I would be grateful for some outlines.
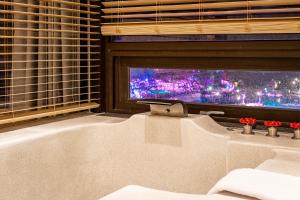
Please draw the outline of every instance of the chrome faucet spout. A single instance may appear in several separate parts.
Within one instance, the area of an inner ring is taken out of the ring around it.
[[[181,101],[170,101],[172,100],[165,101],[149,100],[145,100],[143,101],[139,101],[136,103],[141,104],[145,104],[150,105],[150,111],[152,115],[160,115],[174,117],[186,117],[188,116],[188,112],[187,107],[185,103]]]
[[[200,111],[200,114],[203,115],[209,115],[207,116],[214,115],[223,115],[226,113],[223,111]]]

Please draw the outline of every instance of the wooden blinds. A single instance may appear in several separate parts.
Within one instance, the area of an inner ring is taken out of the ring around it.
[[[53,115],[89,109],[98,107],[99,96],[100,50],[99,2],[90,0],[83,1],[77,0],[0,0],[0,124]]]
[[[114,1],[106,1],[102,2],[103,6],[102,12],[105,23],[102,24],[102,34],[107,35],[148,35],[171,34],[239,34],[274,33],[300,33],[300,0],[116,0]]]

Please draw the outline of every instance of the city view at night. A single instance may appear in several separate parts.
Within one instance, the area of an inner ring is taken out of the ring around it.
[[[130,99],[156,99],[181,100],[190,103],[220,104],[229,105],[265,107],[294,109],[300,109],[300,72],[284,71],[262,71],[222,70],[209,70],[187,69],[165,69],[143,68],[130,68]]]

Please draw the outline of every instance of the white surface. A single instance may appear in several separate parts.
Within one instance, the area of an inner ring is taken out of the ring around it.
[[[145,122],[146,114],[139,114],[127,119],[99,116],[86,116],[18,130],[6,133],[0,135],[0,200],[94,200],[102,197],[125,186],[134,184],[173,192],[195,194],[204,194],[221,178],[229,171],[238,168],[254,168],[261,163],[274,157],[274,149],[281,148],[296,150],[300,150],[300,141],[294,141],[287,137],[271,138],[262,135],[248,136],[241,135],[237,132],[229,132],[223,127],[217,124],[208,116],[192,115],[178,121],[181,132],[181,143],[177,146],[168,145],[168,142],[160,144],[149,144],[145,142],[146,127]],[[172,131],[175,127],[171,126],[167,127]]]
[[[241,200],[241,198],[226,196],[217,194],[215,195],[196,195],[177,193],[170,192],[157,190],[139,186],[131,185],[130,185],[123,188],[116,192],[106,196],[105,197],[100,199],[101,200]]]
[[[300,194],[299,190],[300,186],[300,179],[299,177],[276,173],[262,170],[252,169],[238,169],[231,172],[221,179],[207,194],[216,194],[222,191],[226,191],[251,197],[264,200],[300,200]]]
[[[100,198],[127,185],[135,184],[175,192],[202,194],[206,193],[210,187],[226,173],[226,149],[228,137],[223,133],[217,134],[211,133],[206,129],[200,127],[191,120],[202,116],[193,116],[179,120],[181,132],[181,142],[179,146],[173,146],[166,143],[158,144],[146,144],[145,139],[146,126],[145,121],[146,115],[142,114],[116,122],[115,118],[99,116],[87,116],[18,130],[2,134],[0,140],[0,200],[7,200],[94,200]],[[173,125],[168,128],[174,129]]]
[[[160,200],[195,200],[218,199],[256,199],[259,197],[263,199],[280,199],[284,196],[284,200],[293,199],[299,199],[300,192],[297,191],[298,186],[291,187],[292,193],[288,191],[283,191],[294,181],[290,181],[290,175],[286,181],[282,182],[280,176],[278,180],[278,173],[292,175],[292,179],[296,176],[300,177],[300,152],[282,149],[274,149],[275,155],[273,159],[267,160],[257,167],[257,169],[269,171],[262,174],[269,176],[269,172],[276,172],[275,176],[271,173],[273,178],[267,177],[262,177],[252,172],[243,174],[244,170],[238,170],[242,172],[236,181],[234,178],[232,181],[230,177],[232,173],[236,173],[236,171],[232,172],[228,175],[212,189],[211,193],[219,193],[212,195],[194,195],[173,193],[137,186],[127,186],[107,196],[100,200],[153,200],[151,199]],[[272,193],[274,189],[281,193],[281,196],[276,193]],[[264,196],[270,194],[279,195],[274,197]],[[286,192],[290,193],[292,197],[285,195]],[[267,185],[267,189],[272,191],[265,191]],[[279,183],[280,188],[278,191],[278,184]],[[260,184],[264,184],[262,188]],[[252,197],[241,196],[246,195]],[[226,192],[231,190],[231,193]],[[233,193],[235,193],[241,194],[239,195]]]
[[[86,128],[104,123],[117,123],[125,121],[127,119],[122,118],[103,116],[97,116],[93,114],[85,116],[51,123],[30,127],[7,132],[0,134],[0,149],[11,145],[15,145],[33,140],[35,140],[53,135],[59,134],[65,132],[72,130],[86,127]]]
[[[258,169],[274,172],[291,175],[300,177],[300,153],[299,151],[295,151],[280,149],[274,149],[275,155],[273,159],[266,160],[266,161],[260,164],[257,168]]]

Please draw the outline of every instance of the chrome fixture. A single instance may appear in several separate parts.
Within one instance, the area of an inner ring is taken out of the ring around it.
[[[188,111],[187,107],[185,103],[181,101],[152,101],[147,100],[143,101],[137,101],[138,104],[145,104],[150,105],[150,113],[153,115],[158,115],[174,117],[187,117],[188,115]]]
[[[249,135],[254,135],[253,129],[252,125],[247,125],[249,124],[243,126],[243,130],[242,134]]]
[[[296,129],[294,130],[294,134],[292,138],[293,139],[300,140],[300,129]]]
[[[276,127],[269,127],[268,130],[268,134],[265,136],[275,137],[279,137],[278,131]]]
[[[226,113],[222,111],[200,111],[200,115],[210,115],[208,116],[213,115],[223,115]]]

